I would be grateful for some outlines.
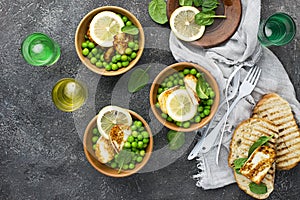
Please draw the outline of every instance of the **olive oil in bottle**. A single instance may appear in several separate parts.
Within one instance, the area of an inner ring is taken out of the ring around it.
[[[54,87],[52,91],[52,99],[56,107],[61,110],[65,112],[71,112],[76,110],[81,107],[84,103],[87,97],[87,89],[83,83],[79,82],[72,78],[65,78],[60,80],[59,80]]]

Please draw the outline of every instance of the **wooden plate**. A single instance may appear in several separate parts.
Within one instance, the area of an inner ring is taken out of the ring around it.
[[[238,27],[241,19],[242,10],[241,1],[239,0],[219,0],[220,4],[216,10],[216,15],[225,15],[227,19],[215,19],[214,23],[210,26],[206,26],[205,34],[198,40],[190,43],[197,46],[206,47],[212,47],[220,44],[224,42],[230,38],[234,34]],[[174,10],[180,6],[178,0],[168,0],[167,5],[167,14],[169,19]]]

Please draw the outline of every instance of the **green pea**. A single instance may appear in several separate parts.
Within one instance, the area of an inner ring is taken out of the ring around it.
[[[174,85],[178,85],[178,80],[176,78],[173,82]]]
[[[186,75],[190,73],[190,69],[184,69],[183,72],[184,75]]]
[[[125,16],[123,16],[122,19],[125,24],[128,20],[129,19]]]
[[[132,22],[131,21],[127,21],[126,24],[126,26],[128,26],[132,25]]]
[[[124,164],[122,168],[122,169],[126,170],[130,167],[129,166],[128,164]]]
[[[115,154],[114,158],[117,159],[118,158],[118,154]]]
[[[200,113],[200,117],[203,118],[205,118],[206,115],[204,113]]]
[[[127,141],[131,143],[132,142],[134,141],[134,137],[131,135],[129,136],[128,137]]]
[[[118,67],[119,68],[117,64],[112,64],[112,70],[116,71],[117,69],[118,71]]]
[[[139,49],[139,45],[137,44],[136,43],[133,49],[135,51],[137,51]]]
[[[135,168],[135,164],[134,163],[130,163],[129,165],[129,169],[134,169]]]
[[[142,122],[140,121],[135,121],[134,124],[135,125],[139,128],[143,126]]]
[[[138,143],[134,141],[134,142],[131,143],[131,145],[134,149],[135,148],[138,146]]]
[[[100,59],[103,63],[105,59],[104,58],[104,54],[101,54]]]
[[[167,121],[172,122],[173,120],[169,115],[167,118]]]
[[[137,54],[136,52],[132,52],[130,56],[132,59],[136,58]]]
[[[180,78],[183,78],[184,77],[184,73],[182,72],[180,72],[178,73]]]
[[[212,107],[208,105],[203,107],[205,108],[203,109],[207,109],[210,110],[211,108]]]
[[[189,128],[190,126],[190,122],[186,121],[188,122],[184,122],[183,125],[184,128]]]
[[[119,68],[123,67],[122,66],[122,63],[121,62],[117,62],[118,69]]]
[[[98,49],[96,48],[94,48],[90,51],[95,55],[98,53]]]
[[[212,99],[213,97],[214,99],[215,95],[214,91],[210,91],[209,95]]]
[[[112,162],[111,165],[112,168],[116,168],[117,167],[117,163],[116,162]]]
[[[96,143],[99,138],[98,136],[93,136],[92,138],[92,142],[95,143]]]
[[[179,77],[179,74],[178,73],[174,73],[173,75],[175,78]]]
[[[129,62],[133,60],[132,59],[129,55],[127,58],[127,62],[128,60]]]
[[[91,42],[88,44],[88,48],[93,49],[95,46],[95,44]]]
[[[107,62],[102,62],[103,66],[105,67],[109,64]]]
[[[162,118],[167,119],[167,117],[168,117],[166,113],[161,113]]]
[[[82,53],[84,56],[88,56],[89,54],[90,53],[88,48],[84,48],[82,51]]]
[[[198,123],[201,121],[201,117],[200,116],[196,116],[194,119],[195,122]]]
[[[141,132],[144,131],[145,128],[143,127],[141,127],[137,130]]]
[[[121,57],[121,61],[127,61],[127,55],[122,55]]]
[[[146,144],[150,141],[149,140],[148,138],[144,138],[143,141],[144,144]]]
[[[158,102],[155,104],[156,108],[160,108],[160,106]]]
[[[183,84],[184,86],[184,82],[183,79],[179,79],[178,84],[182,86]]]
[[[201,77],[201,73],[198,72],[196,75],[197,78],[200,78]]]
[[[167,84],[168,89],[169,88],[173,87],[173,82],[172,81],[168,81]]]
[[[88,46],[89,45],[85,42],[83,42],[81,46],[83,47],[81,48],[87,48]]]
[[[144,138],[148,138],[149,137],[149,133],[146,131],[142,131],[141,133],[143,137]]]
[[[124,147],[127,148],[131,148],[131,143],[127,141],[126,143],[125,141]]]
[[[123,61],[122,64],[123,67],[127,67],[129,64],[129,62],[127,61]]]
[[[95,143],[92,147],[94,151],[95,150],[96,150],[97,147]]]
[[[198,106],[197,110],[198,112],[202,112],[204,110],[203,106]]]
[[[195,75],[197,74],[197,70],[194,68],[190,70],[190,74]]]
[[[207,105],[212,105],[213,104],[213,100],[212,99],[208,99],[210,100],[207,100]]]
[[[137,128],[134,124],[133,126],[132,124],[131,129],[133,131],[137,130]]]
[[[137,137],[139,133],[137,131],[133,131],[132,134],[133,137]]]
[[[173,76],[169,76],[169,80],[172,81],[175,79]]]
[[[95,127],[95,129],[94,127],[92,131],[94,135],[98,135],[99,133],[98,129]]]
[[[163,92],[163,88],[159,88],[158,91],[159,94]]]
[[[129,42],[128,43],[128,47],[132,49],[134,48],[135,44],[136,43],[131,41]]]
[[[100,61],[101,54],[99,53],[97,53],[94,57],[98,59]]]
[[[138,156],[136,161],[139,163],[142,162],[143,158],[144,157]]]
[[[96,64],[97,67],[102,67],[103,65],[104,64],[100,61],[96,62]]]
[[[132,53],[132,49],[130,48],[126,48],[125,50],[125,54],[130,55]]]
[[[208,115],[210,114],[210,110],[208,109],[204,109],[203,113],[207,116]]]
[[[143,137],[140,133],[137,138],[139,141],[143,140]]]
[[[182,125],[182,122],[176,122],[175,124],[179,127],[183,126]]]
[[[93,57],[90,59],[90,61],[93,65],[94,64],[97,62],[97,58]]]
[[[115,59],[118,61],[121,60],[121,55],[119,54],[117,55],[115,55]]]
[[[144,151],[146,150],[141,150],[139,154],[141,155],[139,156],[144,156],[146,152]]]
[[[141,148],[139,149],[143,148],[143,144],[145,144],[141,141],[139,141],[138,144],[138,148]]]
[[[105,70],[109,71],[113,70],[112,69],[111,65],[106,65],[105,68]]]

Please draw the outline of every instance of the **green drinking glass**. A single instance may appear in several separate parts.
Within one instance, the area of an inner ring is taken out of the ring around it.
[[[60,48],[58,44],[52,39],[47,35],[42,33],[32,33],[26,37],[22,43],[21,50],[22,55],[26,62],[34,66],[49,66],[54,64],[60,57]]]
[[[78,109],[83,105],[87,98],[88,93],[85,84],[72,78],[63,78],[56,83],[52,90],[52,99],[56,107],[62,111],[66,112],[70,112],[74,111]]]
[[[262,21],[259,28],[258,35],[258,39],[262,45],[267,46],[281,46],[289,43],[294,37],[296,33],[296,26],[294,21],[291,16],[287,15],[289,14],[278,12],[280,13],[275,13],[267,18],[267,19]]]

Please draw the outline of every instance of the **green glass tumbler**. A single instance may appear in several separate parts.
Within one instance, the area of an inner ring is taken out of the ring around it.
[[[294,21],[291,16],[287,15],[289,14],[279,12],[274,14],[270,16],[265,20],[263,20],[260,24],[259,30],[258,33],[258,39],[262,45],[267,46],[281,46],[289,43],[294,37],[296,33],[296,26]]]
[[[74,111],[78,109],[83,105],[87,98],[88,92],[87,93],[87,88],[85,84],[72,78],[63,78],[56,83],[52,90],[52,100],[56,107],[62,111],[66,112],[70,112]]]
[[[60,57],[60,46],[52,39],[47,35],[42,33],[32,33],[26,37],[22,43],[21,50],[22,55],[26,62],[31,65],[36,66],[49,66],[54,64]]]

